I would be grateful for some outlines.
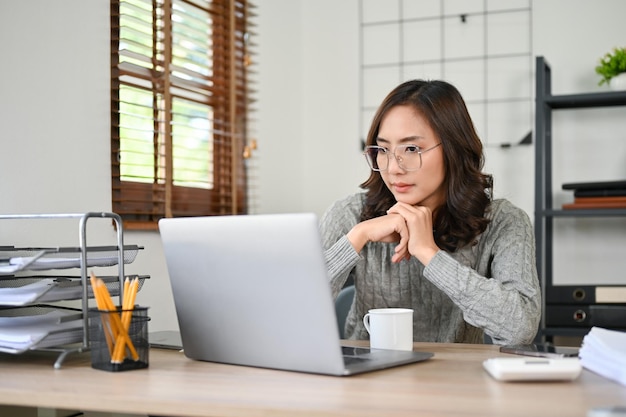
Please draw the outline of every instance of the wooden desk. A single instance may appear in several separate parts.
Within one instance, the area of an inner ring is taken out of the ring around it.
[[[39,353],[20,356],[0,355],[0,404],[10,405],[166,416],[286,416],[414,417],[423,415],[434,416],[585,416],[589,407],[605,405],[626,405],[626,388],[586,370],[575,382],[509,383],[494,381],[481,367],[485,358],[508,355],[499,353],[497,346],[416,343],[415,349],[434,352],[435,356],[426,362],[350,377],[332,377],[191,361],[178,352],[154,349],[150,353],[150,365],[148,369],[114,373],[91,369],[88,354],[69,356],[60,370],[53,369],[54,356]]]

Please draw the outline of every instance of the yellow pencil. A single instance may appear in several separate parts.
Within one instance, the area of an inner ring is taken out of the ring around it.
[[[126,299],[128,292],[130,284],[129,278],[127,276],[124,281],[123,292],[123,296],[122,307],[124,304],[124,300]]]
[[[107,302],[109,311],[111,311],[110,315],[114,326],[117,330],[115,341],[114,353],[112,357],[112,362],[117,363],[121,363],[123,360],[123,351],[125,345],[127,345],[134,360],[138,360],[139,358],[133,344],[127,331],[124,327],[119,314],[115,313],[116,309],[110,298]]]
[[[128,333],[132,317],[132,313],[134,302],[133,289],[135,280],[131,281],[126,277],[124,285],[124,292],[122,304],[122,311],[121,315],[122,331]],[[116,345],[114,350],[113,359],[118,362],[123,362],[123,357],[124,349],[122,344]]]
[[[113,342],[114,333],[112,328],[111,323],[107,315],[101,314],[101,319],[105,338],[108,348],[110,356],[113,354],[113,350],[114,340]],[[98,280],[92,271],[90,278],[92,289],[97,306],[100,311],[105,309],[104,301],[103,301]]]
[[[120,315],[115,313],[117,309],[104,282],[100,279],[92,275],[92,282],[95,284],[94,291],[99,310],[111,312],[107,315],[113,337],[113,344],[111,358],[111,363],[119,363],[123,362],[123,358],[124,346],[127,346],[134,360],[138,360],[139,357],[128,333],[128,329],[123,326]],[[132,287],[129,283],[129,292],[132,293]]]

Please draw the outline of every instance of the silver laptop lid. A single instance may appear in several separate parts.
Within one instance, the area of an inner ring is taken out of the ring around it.
[[[316,215],[308,213],[285,214],[222,216],[164,219],[159,222],[159,226],[171,282],[185,355],[191,359],[289,370],[339,375],[345,373],[331,291],[321,244]]]

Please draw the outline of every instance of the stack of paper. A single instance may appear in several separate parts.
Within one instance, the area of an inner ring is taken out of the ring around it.
[[[28,268],[28,270],[37,270],[60,269],[77,268],[81,266],[81,262],[80,253],[73,256],[59,256],[59,254],[52,254],[48,256],[43,256],[36,259],[33,257],[14,257],[9,260],[9,265],[22,269]],[[118,255],[114,253],[93,254],[90,251],[87,255],[87,267],[100,266],[113,266],[118,264]]]
[[[593,327],[583,340],[579,355],[582,366],[589,370],[605,377],[616,381],[623,385],[626,385],[626,332],[615,331],[597,327]]]
[[[9,275],[19,271],[28,267],[40,258],[45,254],[46,254],[46,250],[42,250],[35,255],[24,259],[28,259],[27,261],[25,260],[19,263],[15,263],[11,262],[9,258],[0,257],[0,275]]]
[[[47,309],[42,307],[43,314],[16,316],[0,316],[0,352],[13,353],[21,353],[29,349],[44,348],[79,342],[83,335],[83,326],[82,315],[80,311],[68,310]],[[0,313],[6,313],[12,310],[0,310]]]
[[[30,284],[24,285],[20,287],[14,288],[13,287],[5,288],[0,287],[0,305],[17,306],[27,305],[34,302],[41,298],[55,286],[55,280],[50,278],[51,279],[43,279]]]
[[[0,275],[11,275],[23,270],[42,270],[57,269],[80,268],[82,263],[81,252],[79,248],[53,248],[43,249],[34,254],[32,252],[39,249],[16,248],[12,251],[8,251],[6,247],[0,247]],[[107,246],[100,247],[88,247],[86,255],[88,267],[101,266],[114,266],[118,264],[119,258],[117,247]],[[133,262],[139,250],[144,248],[134,245],[125,245],[123,253],[123,263],[128,264]],[[12,255],[16,253],[24,254],[28,253],[31,255],[21,256]]]
[[[83,289],[80,277],[66,277],[46,278],[43,276],[34,276],[30,277],[21,277],[10,279],[0,279],[0,306],[22,306],[60,301],[65,300],[73,300],[82,298]],[[115,296],[119,295],[119,278],[115,276],[103,277],[111,296]],[[150,277],[133,275],[127,277],[131,279],[135,278],[139,278],[139,288],[143,286],[143,281]],[[93,299],[93,289],[88,285],[88,297]]]

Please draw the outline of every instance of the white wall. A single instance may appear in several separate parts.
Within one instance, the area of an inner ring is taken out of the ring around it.
[[[300,156],[303,152],[303,144],[300,139],[302,120],[301,104],[303,95],[301,7],[301,1],[277,0],[264,3],[259,3],[257,37],[255,41],[258,45],[258,54],[255,58],[259,75],[258,87],[260,99],[258,107],[258,149],[254,154],[254,163],[258,165],[259,203],[263,212],[275,212],[299,210],[300,192]]]
[[[0,2],[0,53],[2,64],[0,71],[0,122],[2,126],[2,147],[0,151],[0,179],[2,186],[0,212],[80,211],[110,209],[109,148],[109,60],[107,51],[109,47],[108,1],[88,2],[80,0],[65,0],[61,3],[31,0],[23,2]],[[67,15],[69,9],[74,10],[75,16]]]
[[[273,212],[312,211],[320,213],[333,201],[349,192],[358,190],[358,184],[364,180],[367,170],[358,145],[358,72],[359,68],[357,0],[335,1],[331,0],[309,1],[277,0],[260,0],[259,5],[259,65],[260,69],[259,140],[258,163],[259,167],[260,193],[259,212]]]
[[[110,211],[109,126],[109,0],[66,0],[60,1],[30,0],[17,2],[0,1],[0,124],[3,128],[0,153],[0,213]],[[358,0],[258,0],[259,90],[257,137],[260,144],[254,160],[258,197],[255,213],[313,211],[319,214],[334,200],[355,191],[368,174],[358,146],[358,76]],[[601,91],[593,69],[600,55],[626,40],[626,27],[621,23],[626,12],[626,2],[619,0],[533,0],[534,54],[545,55],[553,69],[553,90],[557,93]],[[151,330],[177,328],[161,245],[157,232],[126,232],[126,242],[146,247],[126,270],[152,276],[138,295],[138,303],[150,306]],[[533,216],[533,146],[505,150],[490,148],[487,152],[487,169],[496,176],[496,195],[510,198]],[[590,130],[575,124],[577,117],[555,118],[555,130],[578,138],[575,143],[586,150],[597,147],[613,150],[609,157],[624,160],[626,140],[617,122],[623,120],[622,113],[607,111],[602,123]],[[0,224],[0,244],[67,244],[76,240],[74,226]],[[559,165],[557,191],[564,180],[585,179],[584,159],[574,169]],[[602,164],[601,174],[608,178],[626,178],[626,164]],[[113,230],[107,223],[90,235],[99,240],[113,239]],[[606,141],[594,140],[601,135]]]

